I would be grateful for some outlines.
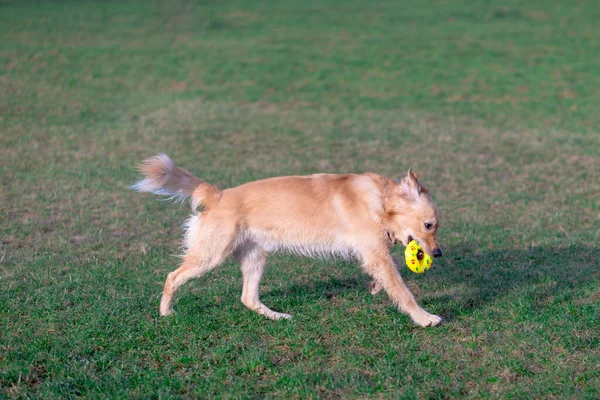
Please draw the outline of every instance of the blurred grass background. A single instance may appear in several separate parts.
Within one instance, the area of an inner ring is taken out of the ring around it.
[[[597,2],[537,1],[326,2],[168,1],[56,1],[0,1],[0,377],[1,396],[17,398],[96,397],[354,398],[525,397],[597,398],[600,385],[599,322],[600,116],[600,7]],[[275,310],[292,313],[295,319],[274,324],[240,305],[241,274],[233,262],[182,288],[176,301],[177,317],[158,319],[158,301],[166,274],[177,267],[180,227],[189,210],[128,191],[138,160],[165,151],[180,165],[222,188],[273,175],[372,171],[399,178],[411,164],[431,190],[444,216],[439,234],[446,255],[424,277],[401,271],[424,307],[449,321],[436,329],[419,329],[394,309],[386,295],[372,297],[360,268],[352,263],[308,260],[284,255],[272,257],[261,288],[263,302]]]

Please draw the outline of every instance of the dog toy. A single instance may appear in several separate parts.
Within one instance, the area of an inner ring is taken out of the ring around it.
[[[428,255],[422,250],[420,245],[413,239],[407,246],[405,250],[405,258],[407,267],[412,271],[416,273],[422,273],[430,268],[433,262],[432,258]]]

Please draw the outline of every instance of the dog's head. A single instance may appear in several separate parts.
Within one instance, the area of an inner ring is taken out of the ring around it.
[[[399,181],[390,181],[384,198],[386,214],[384,224],[386,229],[393,237],[395,241],[400,241],[406,246],[412,239],[416,240],[427,254],[433,257],[438,257],[442,255],[442,251],[438,243],[436,235],[439,224],[438,211],[426,188],[419,183],[417,175],[410,168],[407,175]]]

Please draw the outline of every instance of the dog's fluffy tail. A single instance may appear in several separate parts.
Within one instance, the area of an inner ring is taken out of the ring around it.
[[[144,175],[144,179],[131,186],[131,189],[141,192],[148,192],[160,195],[171,196],[166,200],[182,201],[191,196],[191,205],[194,210],[201,205],[207,208],[211,208],[218,201],[221,191],[216,187],[207,183],[201,179],[196,177],[186,170],[175,166],[172,160],[165,154],[160,154],[143,161],[138,168],[140,172]]]

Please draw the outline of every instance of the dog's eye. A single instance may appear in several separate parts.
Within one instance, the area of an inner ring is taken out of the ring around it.
[[[431,229],[433,225],[430,223],[424,223],[424,225],[427,230]]]

